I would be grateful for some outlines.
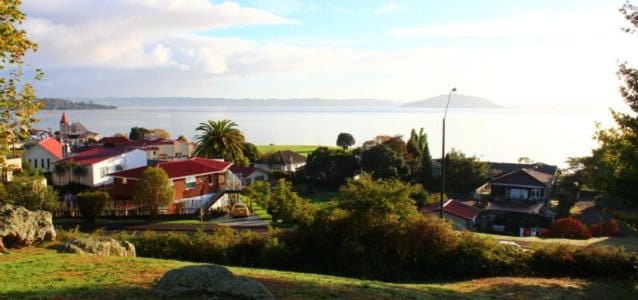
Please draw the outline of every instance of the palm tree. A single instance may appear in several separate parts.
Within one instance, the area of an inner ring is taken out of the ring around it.
[[[243,150],[243,144],[245,140],[244,136],[238,128],[236,123],[226,119],[219,121],[211,121],[200,123],[196,130],[202,133],[196,136],[197,144],[194,152],[196,156],[211,158],[222,158],[228,161],[239,162],[244,159]]]

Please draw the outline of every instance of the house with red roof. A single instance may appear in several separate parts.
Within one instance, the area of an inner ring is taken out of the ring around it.
[[[229,176],[229,171],[232,163],[220,160],[200,158],[196,157],[185,160],[170,161],[157,163],[156,167],[163,169],[167,174],[172,183],[174,190],[174,203],[165,209],[164,214],[190,214],[197,213],[201,209],[205,211],[223,208],[230,205],[228,193],[239,192],[241,188],[241,183],[234,180],[234,176]],[[136,186],[142,174],[149,167],[146,166],[108,174],[113,178],[113,185],[111,191],[112,198],[116,209],[124,210],[136,208],[132,200]]]
[[[53,171],[54,163],[63,158],[63,146],[57,139],[50,137],[40,141],[34,145],[24,154],[24,158],[35,168],[39,170],[43,173],[48,173]]]
[[[475,225],[476,220],[480,213],[480,209],[456,200],[450,199],[443,203],[443,215],[445,219],[450,221],[455,229],[461,230],[466,229],[473,229]],[[439,215],[441,210],[441,206],[440,203],[430,204],[426,206],[422,209],[422,213],[433,213]]]
[[[240,179],[243,185],[248,186],[255,182],[262,181],[267,181],[269,177],[268,176],[268,172],[257,168],[253,166],[239,166],[233,165],[229,170]]]
[[[146,152],[140,149],[116,145],[108,145],[106,146],[94,146],[82,152],[74,153],[69,156],[54,163],[54,169],[52,175],[53,184],[59,186],[71,183],[77,183],[92,187],[103,187],[112,184],[113,180],[108,174],[119,171],[146,166],[147,162]]]

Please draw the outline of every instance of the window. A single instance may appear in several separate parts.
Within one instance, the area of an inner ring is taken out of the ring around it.
[[[541,189],[532,189],[531,192],[531,198],[536,199],[540,199],[541,197]]]
[[[48,171],[50,168],[50,158],[47,158],[47,167],[46,167]]]
[[[41,168],[44,168],[45,166],[45,160],[43,157],[41,160]]]
[[[524,189],[510,189],[506,191],[506,198],[510,199],[519,200],[524,200],[528,198],[528,191]]]
[[[100,169],[100,177],[103,178],[107,176],[105,175],[109,173],[108,167],[103,167],[101,168]]]
[[[194,189],[196,186],[196,177],[192,176],[187,176],[185,180],[185,188],[186,190],[190,189]]]
[[[122,184],[127,184],[127,178],[122,178]]]
[[[38,168],[38,160],[36,159],[34,159],[34,168]]]

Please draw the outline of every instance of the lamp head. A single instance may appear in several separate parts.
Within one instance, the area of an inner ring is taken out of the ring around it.
[[[452,88],[451,92],[455,92],[458,90],[456,88]]]

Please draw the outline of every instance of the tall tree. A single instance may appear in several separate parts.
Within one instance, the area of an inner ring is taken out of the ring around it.
[[[412,169],[413,176],[413,180],[422,184],[428,187],[432,186],[432,160],[427,139],[427,135],[421,127],[418,134],[414,128],[411,131],[410,137],[406,143],[407,150],[412,159],[408,162]]]
[[[363,152],[361,158],[361,167],[364,172],[371,173],[375,179],[384,178],[404,178],[409,175],[409,169],[403,157],[388,146],[383,144],[381,145],[377,145]]]
[[[592,186],[604,192],[608,198],[618,199],[634,207],[638,206],[638,186],[634,183],[638,182],[638,119],[635,115],[638,111],[638,70],[626,62],[620,65],[617,73],[621,81],[620,91],[621,95],[635,114],[628,114],[612,111],[613,116],[618,128],[602,129],[597,130],[595,137],[599,144],[597,148],[592,151],[592,157],[583,158],[584,171]],[[619,10],[630,23],[631,27],[623,29],[626,33],[635,34],[638,29],[638,7],[627,3]]]
[[[37,50],[37,44],[28,39],[26,31],[19,28],[26,16],[20,9],[21,0],[1,1],[0,6],[0,134],[0,159],[4,160],[2,156],[8,154],[12,146],[15,142],[28,139],[32,123],[36,122],[35,114],[42,106],[41,102],[36,100],[35,92],[31,83],[22,81],[24,73],[23,68],[23,58],[26,53]],[[40,80],[44,73],[39,69],[35,69],[35,80]],[[1,160],[0,165],[5,163]]]
[[[345,150],[349,147],[354,145],[355,144],[355,140],[353,136],[349,133],[339,133],[338,137],[336,142],[337,146],[341,147]]]
[[[244,136],[238,128],[236,123],[226,119],[219,121],[209,121],[205,123],[201,123],[196,129],[200,134],[196,136],[197,144],[196,148],[194,152],[196,156],[212,158],[222,158],[229,161],[236,162],[240,162],[244,160],[243,148],[245,140]]]
[[[134,201],[139,204],[147,206],[151,211],[152,216],[155,216],[159,214],[159,209],[170,204],[174,201],[174,191],[167,173],[162,169],[158,167],[148,167],[142,174],[135,187],[134,196]]]
[[[142,139],[151,132],[150,131],[150,130],[146,128],[142,127],[133,127],[130,129],[129,138],[131,140],[133,140]]]
[[[479,159],[475,156],[467,156],[460,151],[453,149],[446,155],[445,164],[446,162],[446,192],[450,195],[467,195],[489,179],[489,168],[487,163],[479,161]]]

